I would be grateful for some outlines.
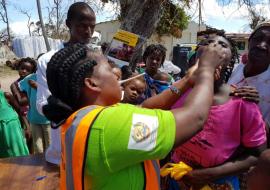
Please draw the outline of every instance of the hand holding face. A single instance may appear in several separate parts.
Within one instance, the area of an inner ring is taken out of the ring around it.
[[[210,67],[214,69],[218,66],[224,64],[222,63],[226,62],[226,53],[224,49],[221,45],[213,43],[208,44],[210,45],[200,47],[200,49],[199,51],[201,52],[199,64],[199,68],[201,66],[205,66]]]

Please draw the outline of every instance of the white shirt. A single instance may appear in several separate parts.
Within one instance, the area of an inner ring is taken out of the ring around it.
[[[52,50],[48,52],[43,55],[38,59],[37,70],[36,75],[37,73],[37,81],[38,85],[37,90],[37,98],[36,105],[37,109],[40,114],[43,114],[42,109],[43,106],[47,104],[47,99],[51,94],[51,93],[48,88],[46,74],[47,65],[53,55],[62,48],[63,48],[63,44],[61,48],[56,50]],[[46,151],[45,156],[45,157],[47,161],[55,164],[59,164],[61,159],[61,146],[60,131],[60,127],[56,128],[58,129],[52,129],[51,127],[51,143]]]
[[[175,74],[173,75],[180,73],[181,71],[181,70],[178,66],[174,65],[171,61],[167,60],[165,60],[163,64],[159,70],[162,72],[164,72],[168,74]]]
[[[245,65],[243,64],[239,64],[234,70],[228,82],[230,84],[236,85],[238,87],[247,86],[251,86],[255,87],[258,91],[260,96],[260,100],[259,105],[263,118],[268,124],[270,126],[270,76],[270,65],[267,70],[260,74],[252,77],[245,78],[244,75],[244,69]]]

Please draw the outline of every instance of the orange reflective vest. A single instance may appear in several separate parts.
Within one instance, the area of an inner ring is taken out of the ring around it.
[[[84,190],[84,173],[85,159],[87,152],[87,144],[91,126],[95,119],[98,115],[104,108],[99,106],[89,106],[81,109],[72,114],[61,127],[61,153],[60,176],[60,190]],[[159,162],[155,160],[148,160],[144,162],[145,178],[145,190],[160,190],[160,171]]]

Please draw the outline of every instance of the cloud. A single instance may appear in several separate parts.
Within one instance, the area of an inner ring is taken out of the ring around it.
[[[232,3],[228,5],[221,6],[216,0],[203,0],[202,3],[202,18],[204,22],[208,25],[221,29],[223,29],[227,32],[250,32],[249,23],[249,16],[248,11],[246,6],[241,6],[240,9],[236,0]],[[259,4],[255,5],[255,9],[262,14],[267,17],[270,18],[269,4],[268,0],[261,0]],[[197,2],[195,2],[191,5],[191,9],[187,11],[192,17],[194,21],[198,22],[198,7]]]
[[[12,31],[15,35],[16,36],[20,36],[29,35],[27,25],[27,21],[20,21],[18,22],[14,22],[10,24],[10,27]]]

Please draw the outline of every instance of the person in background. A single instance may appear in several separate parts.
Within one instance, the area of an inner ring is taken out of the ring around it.
[[[29,108],[28,104],[28,100],[26,94],[20,91],[18,85],[18,83],[30,74],[35,72],[37,67],[36,65],[36,61],[33,59],[29,57],[25,58],[22,58],[18,63],[18,67],[19,79],[12,83],[10,87],[12,93],[16,100],[18,105],[20,105],[20,107],[19,112],[18,112],[21,123],[25,131],[26,140],[27,140],[28,147],[31,153],[32,147],[32,142],[31,131],[30,127],[29,122],[27,119],[27,113]]]
[[[253,86],[258,90],[259,94],[259,102],[258,104],[260,108],[263,118],[266,123],[268,130],[270,125],[270,66],[269,68],[270,62],[270,21],[266,21],[261,23],[256,27],[252,33],[249,38],[248,55],[248,60],[246,64],[239,64],[234,70],[228,82],[228,83],[237,87],[249,86]],[[269,134],[268,137],[269,140]]]
[[[143,55],[143,60],[146,65],[144,78],[145,78],[146,83],[146,87],[145,96],[146,99],[160,93],[165,89],[168,89],[171,83],[165,83],[160,81],[156,78],[158,73],[161,71],[157,70],[162,66],[166,56],[166,49],[163,45],[157,44],[158,45],[153,44],[146,47],[146,48]]]
[[[69,41],[61,46],[60,49],[66,46],[72,45],[76,43],[88,44],[90,42],[92,34],[93,34],[96,22],[96,18],[95,14],[93,10],[87,3],[81,2],[76,2],[71,5],[68,10],[67,15],[66,24],[68,28],[70,33],[70,37]],[[59,49],[55,49],[50,51],[46,53],[38,59],[37,80],[38,85],[37,92],[37,100],[36,104],[38,112],[43,115],[43,111],[42,107],[47,104],[47,99],[51,93],[47,85],[47,79],[46,74],[47,64],[51,58]],[[56,128],[51,130],[51,143],[45,154],[46,160],[51,163],[59,164],[60,160],[60,154],[61,150],[60,141],[60,128]]]
[[[39,113],[36,108],[36,94],[37,88],[36,77],[36,73],[34,73],[29,75],[19,82],[18,85],[19,89],[27,95],[29,104],[29,110],[27,114],[27,118],[30,124],[31,130],[31,134],[33,138],[33,144],[34,152],[35,154],[39,153],[43,153],[49,147],[50,141],[50,134],[51,126],[49,120],[43,115],[39,114]]]
[[[4,92],[1,89],[1,83],[0,85],[0,137],[1,135],[0,142],[0,158],[12,157],[19,156],[24,156],[29,155],[29,153],[22,130],[20,122],[18,115],[14,109],[19,109],[19,106],[17,102],[14,97],[10,93]]]

